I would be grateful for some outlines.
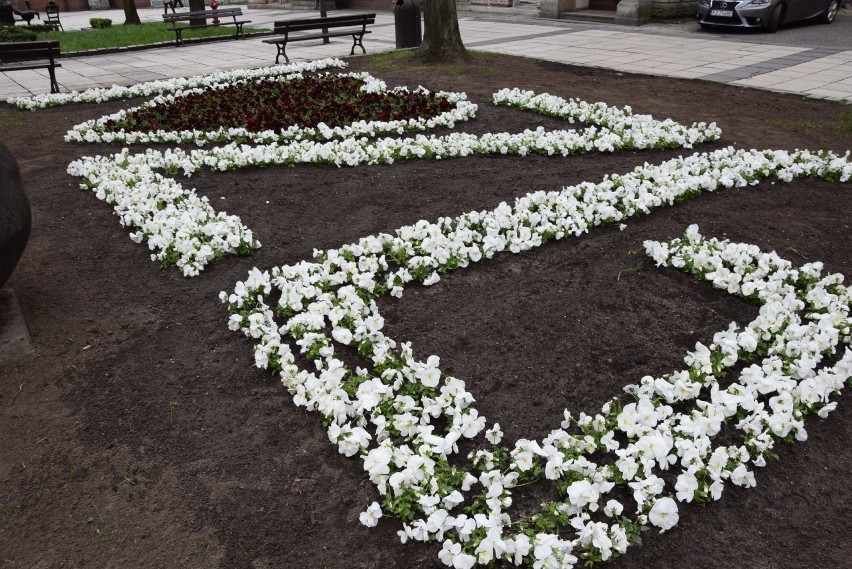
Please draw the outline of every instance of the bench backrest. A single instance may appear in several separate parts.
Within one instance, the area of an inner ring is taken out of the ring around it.
[[[375,23],[376,13],[369,14],[359,14],[338,16],[296,19],[278,21],[274,22],[274,33],[286,33],[296,31],[312,30],[324,28],[344,27],[353,26],[364,26]]]
[[[183,12],[179,13],[167,14],[162,15],[164,22],[170,22],[183,21],[195,19],[231,17],[235,18],[238,16],[242,16],[242,12],[241,8],[227,8],[225,9]]]
[[[59,40],[49,40],[45,41],[21,42],[0,43],[0,62],[7,63],[22,61],[50,59],[51,60],[60,54]]]

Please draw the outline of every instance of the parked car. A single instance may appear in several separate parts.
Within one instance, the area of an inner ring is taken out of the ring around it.
[[[698,0],[696,19],[703,29],[722,27],[755,28],[772,33],[776,32],[779,25],[814,18],[827,25],[834,21],[841,0]]]

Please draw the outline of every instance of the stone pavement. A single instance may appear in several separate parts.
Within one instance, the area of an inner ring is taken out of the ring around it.
[[[629,27],[536,18],[528,12],[507,13],[502,17],[491,12],[459,12],[459,23],[463,40],[468,49],[517,55],[570,64],[605,68],[626,72],[715,81],[747,87],[800,94],[805,96],[852,102],[852,12],[843,10],[831,27],[842,26],[850,32],[839,36],[850,39],[828,45],[787,45],[774,39],[809,29],[802,26],[782,30],[775,36],[747,34],[721,34],[700,32],[694,23]],[[100,86],[127,85],[158,79],[200,74],[219,69],[255,68],[274,64],[275,47],[261,42],[263,36],[244,39],[190,44],[177,48],[170,45],[150,49],[62,58],[57,77],[63,92]],[[0,99],[50,92],[45,71],[22,71],[0,75]],[[287,47],[292,61],[348,56],[352,40],[337,37],[329,43],[299,42]],[[395,29],[393,13],[381,11],[364,42],[369,54],[395,49]],[[271,9],[242,8],[253,27],[272,30],[273,21],[308,14],[300,11]],[[87,27],[90,17],[108,17],[117,25],[125,20],[121,10],[60,13],[65,30]],[[138,9],[142,21],[161,21],[162,9]]]

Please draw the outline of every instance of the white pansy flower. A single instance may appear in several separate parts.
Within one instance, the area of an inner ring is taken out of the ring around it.
[[[486,431],[485,436],[490,443],[495,445],[499,444],[502,439],[503,434],[500,428],[499,423],[495,423],[492,428]]]
[[[373,527],[377,525],[379,520],[382,516],[382,512],[380,506],[377,502],[373,502],[366,511],[360,513],[359,519],[362,524],[368,527]]]
[[[623,505],[616,500],[610,499],[606,504],[603,510],[606,515],[610,517],[617,517],[621,515],[623,510]]]
[[[664,497],[655,501],[653,506],[648,514],[648,518],[651,523],[660,528],[662,532],[670,529],[676,525],[679,519],[678,509],[675,501],[668,497]]]

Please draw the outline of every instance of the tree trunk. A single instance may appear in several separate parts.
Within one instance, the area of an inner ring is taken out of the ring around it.
[[[189,0],[189,10],[193,12],[198,11],[206,11],[207,8],[205,4],[204,0]],[[190,21],[190,26],[204,26],[207,22],[206,18],[191,18]]]
[[[422,0],[421,5],[424,23],[424,29],[423,40],[419,48],[415,49],[415,57],[427,62],[446,63],[451,63],[463,60],[468,61],[470,57],[463,44],[459,30],[455,0]]]
[[[124,25],[137,25],[141,24],[140,18],[137,11],[134,0],[123,0],[123,7],[125,15],[125,20]]]

